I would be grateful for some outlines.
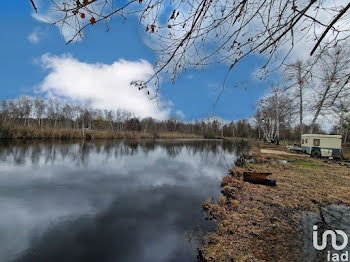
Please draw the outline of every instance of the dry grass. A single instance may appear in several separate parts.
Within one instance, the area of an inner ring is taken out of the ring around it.
[[[93,139],[145,139],[164,138],[168,139],[185,138],[202,138],[202,136],[194,134],[180,133],[156,133],[134,132],[116,132],[109,130],[87,130],[83,133],[81,129],[48,128],[37,128],[21,126],[17,126],[15,127],[0,127],[0,138],[21,139],[83,139],[88,136]]]
[[[162,133],[158,133],[157,135],[157,138],[161,138],[172,139],[181,138],[192,139],[199,138],[203,138],[203,136],[195,134],[184,133],[172,132],[166,132]]]
[[[258,141],[252,138],[238,137],[220,137],[223,139],[229,141],[234,141],[232,142],[240,141],[244,141],[249,142],[256,141]]]
[[[297,154],[293,153],[279,150],[263,149],[261,149],[261,153],[264,154],[282,155],[296,156],[300,156]],[[308,156],[306,155],[299,155],[301,156]]]
[[[207,243],[201,250],[204,261],[247,261],[300,261],[298,256],[302,241],[299,236],[301,215],[306,211],[317,211],[320,204],[327,204],[332,203],[350,205],[350,169],[335,162],[325,162],[317,159],[293,157],[291,165],[270,161],[271,156],[259,156],[259,148],[252,149],[259,160],[253,164],[247,164],[247,167],[257,171],[271,171],[277,182],[277,187],[271,187],[243,182],[241,178],[242,169],[234,167],[230,175],[225,176],[222,181],[224,199],[220,198],[218,204],[207,202],[202,205],[209,218],[218,221],[218,230],[207,237]],[[281,159],[285,159],[290,156],[277,156]]]

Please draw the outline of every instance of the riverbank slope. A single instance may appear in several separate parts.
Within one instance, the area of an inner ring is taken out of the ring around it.
[[[335,161],[317,159],[313,159],[306,155],[290,154],[262,154],[261,150],[267,147],[263,145],[258,145],[253,148],[253,163],[246,163],[244,169],[249,168],[256,171],[271,172],[277,181],[277,187],[271,187],[243,182],[242,176],[243,168],[234,167],[229,175],[224,177],[221,184],[223,196],[215,203],[208,201],[201,206],[206,212],[208,218],[216,221],[218,225],[217,231],[207,236],[206,243],[199,251],[199,260],[205,261],[300,261],[301,251],[303,245],[302,220],[307,212],[318,212],[322,207],[332,204],[350,206],[350,169],[346,166]],[[285,151],[283,147],[267,149]]]

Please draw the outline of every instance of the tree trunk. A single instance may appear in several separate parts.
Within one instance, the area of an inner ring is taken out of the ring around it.
[[[276,92],[276,133],[277,141],[279,141],[280,137],[280,126],[279,111],[278,93],[277,89]]]
[[[299,104],[300,102],[299,109],[299,116],[300,124],[300,128],[301,136],[304,132],[303,119],[303,101],[302,86],[300,83],[299,90]]]
[[[326,99],[331,86],[331,83],[329,83],[324,93],[323,94],[322,98],[320,102],[317,106],[317,110],[311,124],[311,134],[313,134],[316,122],[319,115]]]
[[[148,122],[150,121],[146,121],[146,125],[144,130],[144,134],[146,131],[148,126]]]

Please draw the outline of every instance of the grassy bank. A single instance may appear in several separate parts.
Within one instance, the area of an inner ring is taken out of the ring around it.
[[[203,138],[202,136],[194,134],[174,132],[153,133],[143,132],[115,132],[111,130],[85,130],[84,132],[80,129],[49,128],[36,128],[30,127],[19,126],[15,127],[0,127],[0,138],[5,139],[62,139],[62,140],[79,139],[144,139],[167,138],[165,139],[188,138]]]
[[[274,177],[277,181],[277,187],[271,187],[243,182],[242,175],[244,169],[236,167],[232,169],[231,174],[224,177],[221,184],[223,196],[215,203],[208,201],[202,205],[209,219],[215,220],[218,224],[218,230],[206,237],[206,245],[201,248],[200,253],[202,261],[247,261],[301,261],[299,256],[303,243],[301,229],[301,219],[305,213],[310,211],[317,212],[321,206],[329,204],[342,204],[350,206],[350,169],[335,162],[319,160],[302,155],[292,155],[260,154],[260,146],[253,148],[254,162],[246,164],[245,168],[249,168],[258,171],[267,171],[272,172]],[[286,164],[275,160],[277,159],[290,161]],[[279,150],[285,150],[281,146]]]

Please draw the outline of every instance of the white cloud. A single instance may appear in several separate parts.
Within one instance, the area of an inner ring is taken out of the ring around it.
[[[43,92],[50,96],[65,98],[76,102],[85,103],[89,103],[92,107],[104,109],[121,109],[126,110],[141,118],[150,116],[160,120],[165,119],[169,116],[171,109],[171,102],[162,101],[160,97],[158,102],[147,97],[144,92],[140,91],[135,87],[130,85],[131,81],[136,80],[146,80],[154,73],[152,65],[148,62],[144,60],[134,61],[119,60],[110,65],[101,63],[91,64],[80,61],[69,55],[55,56],[46,54],[41,57],[41,61],[44,67],[49,70],[49,73],[42,82],[39,87],[39,92]],[[150,86],[150,90],[154,92],[154,87]]]
[[[33,32],[28,35],[27,39],[30,43],[34,44],[38,44],[40,41],[40,34],[38,30],[36,28]]]
[[[175,113],[175,115],[181,119],[184,119],[185,117],[185,115],[183,111],[179,110],[178,109]]]

